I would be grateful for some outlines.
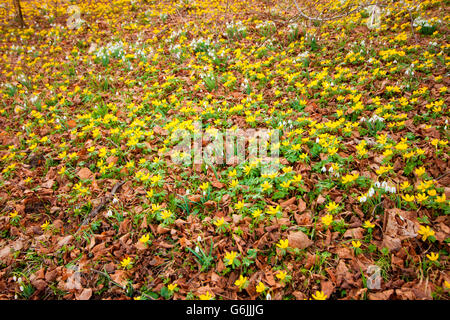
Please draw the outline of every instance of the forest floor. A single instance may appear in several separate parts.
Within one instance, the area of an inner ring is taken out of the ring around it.
[[[118,0],[114,1],[21,1],[26,27],[20,28],[15,19],[11,0],[0,1],[0,299],[449,299],[450,181],[448,136],[449,68],[449,0],[405,1],[380,1],[379,6],[356,9],[365,1],[259,1],[255,0],[185,1]],[[221,144],[234,134],[243,140],[244,155],[239,158],[239,144]],[[267,153],[252,154],[255,141],[267,149]]]

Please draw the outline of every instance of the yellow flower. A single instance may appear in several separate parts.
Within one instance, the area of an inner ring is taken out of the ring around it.
[[[330,214],[329,214],[325,215],[325,216],[321,218],[322,223],[328,227],[332,222],[333,220],[333,216]]]
[[[264,182],[261,186],[263,190],[263,191],[267,191],[267,190],[272,188],[272,183],[271,185],[268,181],[264,181]]]
[[[261,293],[265,291],[266,288],[264,284],[262,284],[264,283],[260,281],[256,287],[256,291],[257,293]]]
[[[426,257],[431,261],[437,261],[439,257],[439,253],[437,253],[431,252],[431,254],[427,254]]]
[[[297,175],[293,177],[293,179],[294,183],[298,183],[302,181],[302,176],[301,174],[297,174]]]
[[[9,218],[15,218],[18,214],[18,212],[16,211],[12,212],[11,212],[9,216],[11,217]]]
[[[61,167],[61,168],[58,172],[59,175],[63,175],[65,173],[66,169],[66,167],[65,166]]]
[[[424,174],[425,174],[426,170],[423,166],[422,167],[416,168],[415,171],[414,171],[417,176],[420,177]]]
[[[413,195],[409,195],[407,194],[405,195],[401,195],[402,199],[406,201],[407,202],[412,202],[416,199],[415,198]]]
[[[276,275],[277,278],[281,281],[283,281],[286,277],[287,276],[287,272],[286,271],[282,271],[280,270]]]
[[[208,189],[209,185],[209,184],[210,183],[206,182],[200,185],[200,189],[203,189],[201,190],[206,191]]]
[[[369,221],[371,220],[366,220],[363,226],[365,228],[374,228],[375,226],[374,224]]]
[[[347,175],[342,177],[342,183],[345,184],[350,183],[356,180],[359,176],[359,174],[357,173],[352,175],[351,174],[347,174]]]
[[[268,206],[267,213],[272,215],[276,215],[281,209],[281,208],[278,204],[276,207],[270,206]]]
[[[170,284],[168,285],[168,289],[169,291],[173,291],[177,288],[178,284],[174,283],[176,284]]]
[[[159,174],[155,176],[152,176],[150,180],[151,180],[152,184],[153,185],[157,184],[162,178],[160,174]]]
[[[437,196],[436,198],[436,202],[441,203],[445,203],[446,201],[446,197],[445,193],[440,196]]]
[[[261,209],[256,209],[256,210],[252,212],[252,216],[255,218],[258,218],[260,215],[261,217],[262,211]]]
[[[450,289],[450,281],[449,283],[446,279],[444,282],[444,286],[446,289]]]
[[[280,184],[282,188],[287,188],[285,189],[289,188],[290,184],[291,184],[291,180],[287,181],[285,181]]]
[[[41,226],[41,229],[46,230],[49,226],[50,225],[49,221],[46,220],[45,223],[44,222]]]
[[[358,240],[359,241],[354,242],[356,241],[352,241],[352,246],[355,248],[359,248],[361,246],[361,242]]]
[[[237,186],[238,185],[238,181],[239,180],[235,179],[231,181],[230,184],[230,188],[233,188]]]
[[[213,298],[209,291],[206,292],[206,293],[199,296],[199,299],[202,300],[212,300]]]
[[[149,234],[144,234],[146,235],[142,235],[142,236],[139,240],[139,242],[143,243],[147,243],[148,242],[150,237]]]
[[[237,256],[237,252],[233,251],[229,252],[226,252],[225,255],[224,259],[226,263],[226,265],[232,265],[234,261]]]
[[[316,291],[316,293],[312,295],[313,299],[316,300],[326,300],[327,296],[328,295],[326,295],[321,291]]]
[[[235,209],[238,210],[242,209],[245,205],[245,203],[242,199],[240,202],[239,200],[237,204],[235,204]]]
[[[235,168],[234,170],[233,170],[229,172],[229,176],[230,178],[234,178],[237,174],[237,172]]]
[[[235,281],[235,285],[241,290],[242,289],[246,286],[247,282],[247,277],[243,277],[241,274],[239,279]]]
[[[171,217],[172,216],[172,212],[169,210],[163,210],[161,213],[161,217],[165,220]]]
[[[284,239],[280,239],[279,244],[278,242],[277,247],[281,248],[282,249],[286,249],[288,247],[289,243],[288,239],[282,240]]]
[[[328,212],[332,212],[336,210],[339,206],[339,205],[334,202],[334,201],[330,201],[332,202],[329,202],[326,206]]]
[[[400,186],[400,189],[403,190],[404,190],[410,186],[409,182],[408,181],[404,181]]]
[[[126,268],[132,265],[131,257],[126,257],[128,258],[124,258],[121,262],[121,266],[124,268]]]
[[[339,148],[333,147],[332,148],[328,148],[327,150],[329,155],[331,155],[331,156],[337,153],[338,149]]]
[[[422,226],[422,225],[419,227],[418,234],[422,235],[422,241],[425,241],[430,237],[435,235],[435,232],[428,226]]]
[[[218,227],[222,226],[225,222],[223,217],[220,217],[222,218],[216,220],[215,222],[214,220],[214,225],[216,225]]]
[[[420,193],[416,195],[416,198],[419,203],[423,203],[422,202],[427,200],[429,197],[424,193]]]

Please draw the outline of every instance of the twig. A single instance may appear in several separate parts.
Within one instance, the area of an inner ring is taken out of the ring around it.
[[[90,270],[96,273],[104,276],[108,278],[108,282],[109,281],[126,292],[127,288],[112,280],[110,276],[106,271],[104,272],[91,268]],[[139,294],[142,295],[152,300],[156,300],[156,299],[138,290],[134,290]]]
[[[410,7],[408,10],[410,18],[410,20],[411,32],[414,37],[415,43],[417,43],[418,42],[416,33],[414,32],[413,19],[412,14],[412,10]]]
[[[89,220],[98,214],[107,204],[113,197],[117,191],[125,182],[126,181],[118,181],[113,187],[110,195],[103,197],[99,205],[93,209],[83,221],[80,226],[76,233],[78,233],[82,226],[88,224]]]

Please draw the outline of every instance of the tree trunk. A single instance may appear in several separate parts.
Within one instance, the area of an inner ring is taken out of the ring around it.
[[[25,25],[22,13],[21,7],[20,0],[13,0],[15,8],[16,8],[16,17],[19,23],[22,28],[26,26]]]

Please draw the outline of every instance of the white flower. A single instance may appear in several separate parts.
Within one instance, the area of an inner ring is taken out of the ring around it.
[[[202,241],[202,237],[199,235],[197,238],[197,242],[201,242]]]
[[[368,197],[372,197],[374,195],[375,191],[373,188],[374,187],[371,187],[368,192]]]
[[[322,172],[326,172],[327,170],[325,166],[323,166],[321,170]]]
[[[266,298],[266,300],[271,300],[272,298],[270,294],[271,293],[267,293]]]
[[[113,204],[120,202],[119,201],[115,196],[112,201]]]
[[[112,210],[108,210],[106,214],[107,217],[111,217],[113,213],[112,214]]]
[[[199,253],[200,250],[198,246],[195,247],[195,252],[198,253]]]
[[[365,196],[361,196],[359,200],[361,204],[362,203],[365,203],[367,201],[367,197],[364,195]]]

